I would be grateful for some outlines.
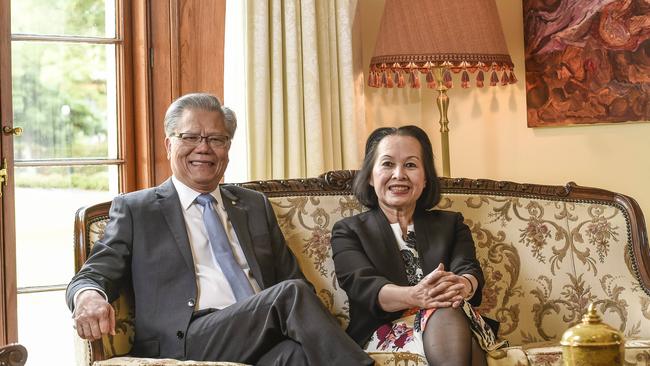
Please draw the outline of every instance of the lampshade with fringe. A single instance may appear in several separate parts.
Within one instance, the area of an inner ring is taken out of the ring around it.
[[[438,89],[437,103],[440,112],[441,138],[443,161],[443,176],[450,176],[447,108],[449,102],[446,90],[453,87],[454,79],[460,78],[460,86],[468,89],[471,85],[482,87],[486,84],[485,79],[489,78],[487,84],[492,86],[513,84],[517,82],[514,72],[514,65],[508,52],[496,5],[495,0],[386,0],[385,6],[370,67],[368,85],[373,87],[402,88],[408,86],[419,89],[423,82],[427,87]]]

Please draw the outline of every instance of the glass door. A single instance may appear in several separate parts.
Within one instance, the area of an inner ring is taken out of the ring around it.
[[[74,271],[73,244],[73,224],[75,211],[82,206],[109,200],[119,193],[124,162],[120,147],[123,71],[122,62],[124,50],[122,4],[120,0],[11,0],[11,66],[13,125],[22,127],[22,134],[14,139],[13,150],[15,201],[15,231],[16,253],[18,340],[29,350],[28,365],[60,364],[72,366],[75,362],[71,315],[65,303],[65,288]]]

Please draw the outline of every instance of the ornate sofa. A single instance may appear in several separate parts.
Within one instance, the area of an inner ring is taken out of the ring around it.
[[[594,303],[605,322],[621,331],[627,340],[625,360],[627,365],[650,365],[650,252],[644,219],[640,208],[632,198],[600,189],[581,187],[571,183],[564,186],[548,186],[481,180],[441,178],[444,196],[438,208],[462,212],[473,234],[486,279],[481,312],[501,322],[499,336],[508,340],[511,346],[489,355],[489,365],[561,365],[561,349],[557,344],[565,329],[579,322],[590,303]],[[348,323],[347,297],[336,281],[329,240],[331,227],[340,218],[358,213],[364,209],[349,192],[354,171],[333,171],[316,178],[251,182],[240,185],[266,193],[273,204],[280,225],[305,274],[314,285],[321,300],[344,327]],[[123,295],[113,304],[117,313],[117,335],[91,343],[78,340],[78,365],[230,365],[225,362],[205,362],[137,359],[128,357],[133,334],[130,289],[123,289]],[[110,202],[81,208],[77,213],[75,227],[76,269],[80,267],[93,244],[102,236]],[[410,354],[386,352],[372,355],[379,365],[426,365],[426,361]]]

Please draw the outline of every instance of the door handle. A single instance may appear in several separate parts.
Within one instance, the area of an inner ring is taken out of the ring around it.
[[[5,135],[8,135],[21,136],[23,132],[23,128],[19,126],[13,128],[9,126],[4,126],[2,130]]]
[[[7,161],[5,157],[0,168],[0,197],[2,197],[3,193],[1,189],[2,187],[7,185],[8,176],[7,167]],[[19,136],[23,133],[23,128],[18,126],[14,128],[8,126],[4,126],[2,130],[5,135],[10,135]]]
[[[2,189],[1,191],[2,186],[6,186],[8,177],[7,166],[7,162],[6,157],[3,161],[2,167],[0,169],[0,197],[2,197]]]

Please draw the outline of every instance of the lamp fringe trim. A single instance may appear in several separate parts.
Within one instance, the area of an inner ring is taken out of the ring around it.
[[[368,80],[368,85],[372,87],[402,88],[408,85],[412,88],[421,88],[420,76],[424,75],[427,87],[435,90],[438,86],[432,71],[436,68],[444,68],[443,77],[443,85],[448,89],[453,87],[453,74],[461,73],[460,80],[460,86],[465,89],[471,86],[471,75],[475,75],[475,85],[480,88],[485,86],[485,72],[490,72],[489,86],[516,84],[518,80],[514,72],[514,66],[511,62],[507,63],[492,62],[488,64],[481,61],[474,62],[462,61],[456,64],[448,61],[438,63],[428,61],[421,63],[414,62],[402,63],[398,62],[390,63],[375,63],[371,64]]]

